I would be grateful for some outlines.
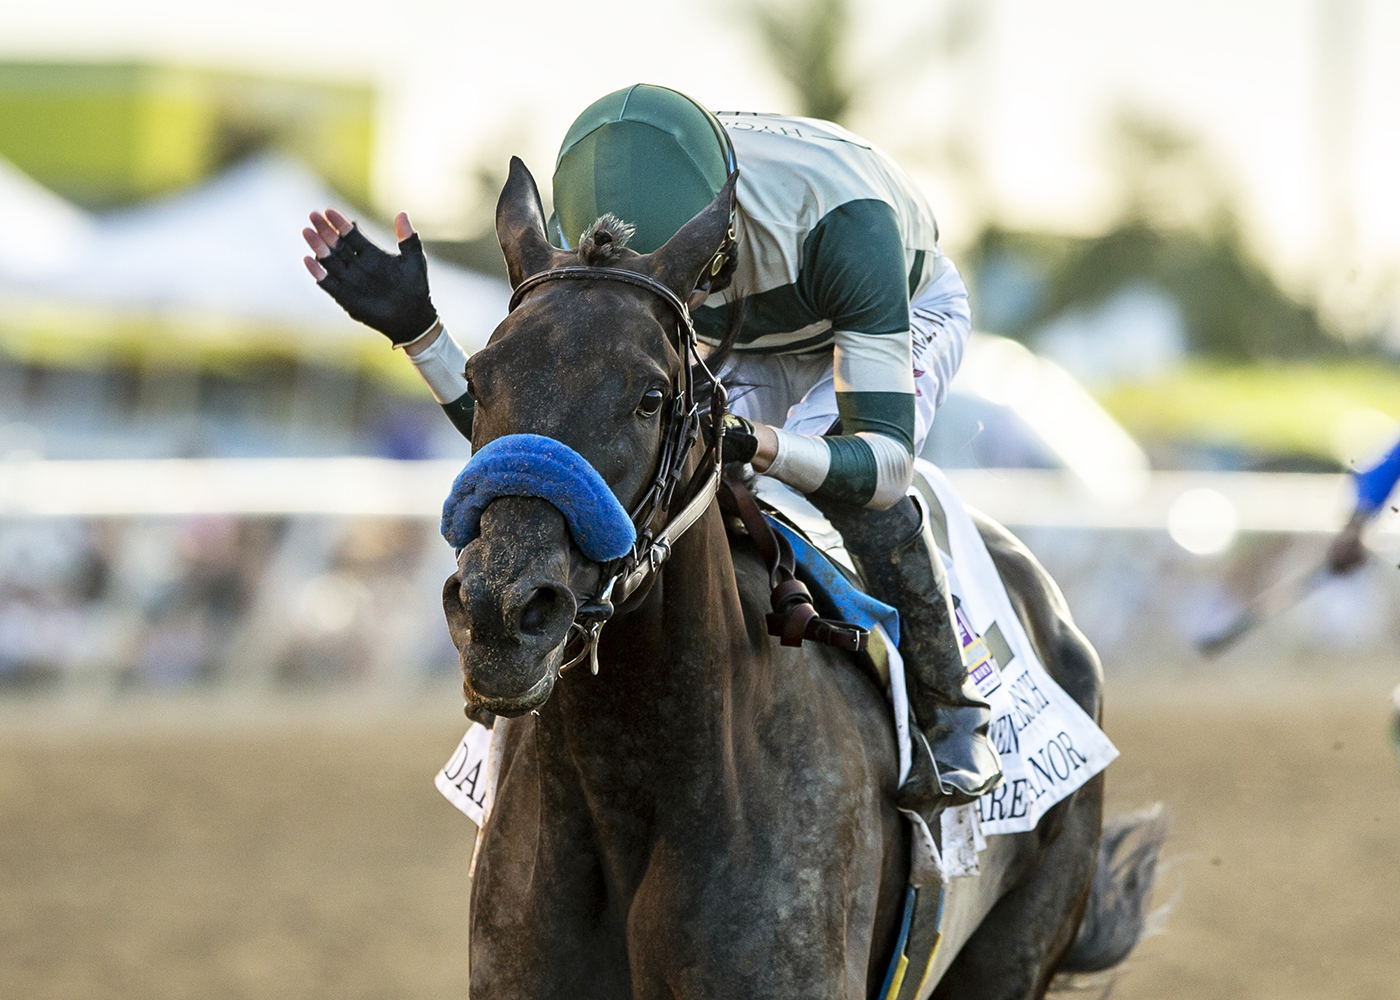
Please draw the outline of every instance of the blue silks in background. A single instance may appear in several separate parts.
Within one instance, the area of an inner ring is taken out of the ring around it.
[[[1397,442],[1391,451],[1369,470],[1354,473],[1359,508],[1367,515],[1374,514],[1382,507],[1400,479],[1400,441]]]
[[[896,609],[859,590],[824,553],[782,522],[768,516],[769,523],[784,536],[792,546],[799,574],[812,592],[818,610],[825,615],[870,629],[876,624],[880,625],[893,643],[898,646],[900,633],[898,613]]]
[[[457,477],[443,507],[441,534],[454,548],[461,549],[479,535],[481,514],[492,501],[502,496],[527,496],[545,499],[561,511],[577,546],[590,559],[601,562],[621,557],[632,549],[636,536],[631,519],[604,480],[585,458],[568,446],[551,438],[533,434],[514,434],[495,439],[475,453]]]

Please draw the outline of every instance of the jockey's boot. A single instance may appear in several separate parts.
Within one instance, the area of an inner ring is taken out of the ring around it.
[[[899,792],[898,804],[928,817],[939,807],[967,804],[998,785],[1002,777],[999,756],[988,735],[990,710],[968,675],[953,617],[953,607],[943,564],[923,528],[922,514],[908,495],[885,512],[829,502],[821,508],[842,535],[847,549],[874,597],[897,608],[900,616],[900,643],[914,716],[922,733],[914,732],[914,758],[909,776]]]

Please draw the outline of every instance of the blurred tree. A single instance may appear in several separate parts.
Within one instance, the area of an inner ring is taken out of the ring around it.
[[[902,19],[891,43],[880,46],[878,53],[858,60],[853,47],[862,26],[853,18],[849,0],[763,0],[757,7],[745,7],[775,68],[796,91],[798,114],[846,124],[862,105],[869,104],[881,88],[905,84],[909,76],[923,71],[938,60],[952,60],[968,51],[979,37],[984,15],[976,0],[941,0],[919,20]]]
[[[799,0],[779,5],[758,6],[752,15],[776,68],[798,93],[801,115],[840,123],[850,110],[856,95],[857,83],[849,65],[850,14],[847,0]]]
[[[528,133],[513,124],[497,130],[479,141],[476,154],[463,173],[463,185],[467,193],[465,211],[458,227],[460,235],[455,238],[443,238],[427,241],[428,249],[438,257],[482,273],[503,279],[507,279],[507,271],[496,233],[495,216],[498,199],[507,179],[511,155],[530,145]],[[548,177],[540,177],[541,196],[547,218],[552,209],[552,190]]]
[[[1001,309],[998,302],[977,303],[979,315],[1003,318],[998,331],[1026,340],[1052,319],[1070,309],[1096,306],[1130,284],[1148,284],[1170,295],[1182,309],[1192,353],[1236,361],[1335,353],[1343,347],[1324,332],[1314,308],[1291,298],[1264,269],[1245,242],[1223,177],[1198,142],[1177,128],[1139,112],[1123,112],[1116,121],[1114,150],[1124,205],[1118,221],[1103,235],[1085,238],[1046,233],[1013,232],[990,224],[963,258],[977,277],[1007,273],[1025,274],[1035,287],[1034,300],[1022,309]],[[985,296],[1007,295],[1012,292],[980,286]]]
[[[1131,282],[1147,282],[1169,293],[1182,309],[1193,353],[1234,360],[1288,357],[1331,352],[1340,346],[1322,332],[1313,309],[1289,298],[1246,249],[1236,227],[1229,226],[1208,234],[1153,226],[1148,219],[1130,218],[1102,236],[1082,241],[1070,253],[1049,288],[1041,313],[1045,319],[1077,304],[1097,304]]]

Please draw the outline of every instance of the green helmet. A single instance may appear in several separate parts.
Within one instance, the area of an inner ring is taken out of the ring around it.
[[[642,253],[654,252],[715,198],[735,166],[732,149],[722,126],[710,112],[684,94],[659,86],[637,84],[605,96],[588,107],[569,128],[561,147],[553,177],[556,236],[565,248],[576,245],[581,234],[599,217],[609,212],[636,227],[628,246]]]

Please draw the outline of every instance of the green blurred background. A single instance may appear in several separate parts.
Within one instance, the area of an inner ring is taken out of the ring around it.
[[[368,204],[374,135],[374,91],[372,85],[282,80],[204,68],[146,63],[0,62],[0,154],[41,184],[84,207],[103,208],[136,202],[188,188],[261,149],[278,149],[302,159],[356,204]]]

